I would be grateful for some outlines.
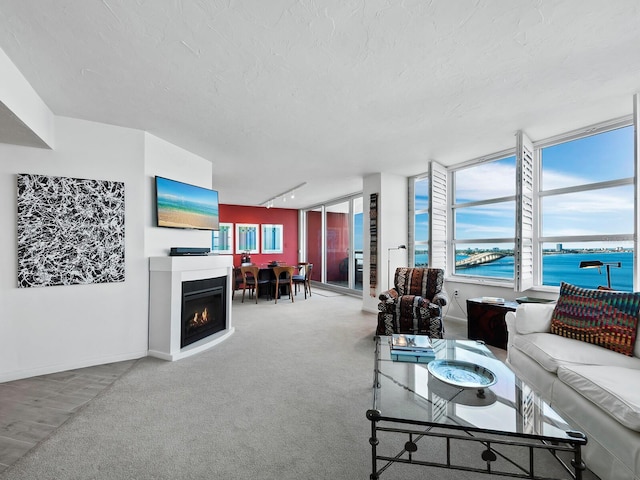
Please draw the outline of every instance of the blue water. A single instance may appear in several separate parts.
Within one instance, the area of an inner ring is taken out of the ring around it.
[[[543,285],[560,285],[561,281],[584,287],[594,288],[600,285],[607,286],[607,277],[606,268],[601,268],[599,273],[598,268],[579,269],[579,263],[584,260],[599,260],[603,262],[621,262],[621,268],[610,268],[611,286],[614,290],[633,291],[633,252],[603,252],[599,253],[543,255]]]
[[[599,273],[597,268],[579,269],[580,261],[591,260],[599,260],[603,262],[621,262],[621,268],[610,268],[612,289],[627,291],[633,291],[633,252],[602,252],[600,253],[575,253],[543,255],[543,285],[554,286],[559,286],[562,281],[575,285],[587,288],[595,288],[601,285],[607,286],[606,268],[602,268]],[[459,274],[513,279],[514,273],[514,256],[507,256],[493,262],[460,270]],[[427,254],[417,254],[416,259],[416,266],[426,264]],[[456,261],[464,259],[466,255],[456,255]]]

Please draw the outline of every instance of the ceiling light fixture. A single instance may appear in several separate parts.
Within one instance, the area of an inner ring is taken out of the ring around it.
[[[267,208],[272,208],[274,205],[274,201],[281,198],[283,202],[286,202],[287,196],[291,196],[289,197],[294,200],[296,191],[308,184],[304,182],[290,189],[276,195],[261,203],[260,205],[264,206]]]

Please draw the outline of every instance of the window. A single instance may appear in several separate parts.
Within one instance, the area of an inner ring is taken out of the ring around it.
[[[415,264],[419,264],[419,249],[427,247],[424,258],[432,264],[441,250],[456,257],[445,262],[449,275],[471,279],[492,279],[499,283],[512,283],[517,291],[524,291],[533,287],[558,287],[562,281],[589,288],[605,286],[624,291],[637,289],[638,266],[634,264],[640,196],[636,175],[635,135],[634,119],[625,117],[534,143],[522,132],[518,132],[514,150],[506,151],[446,169],[432,165],[430,174],[413,178],[412,206],[413,238],[411,243],[415,250]],[[434,217],[435,184],[445,219]],[[602,262],[600,268],[580,268],[581,261]],[[438,251],[434,246],[434,238],[445,239]]]
[[[586,134],[569,136],[538,148],[540,163],[539,213],[540,223],[538,240],[541,259],[541,285],[557,286],[562,281],[585,287],[607,286],[606,266],[596,269],[579,269],[580,262],[588,260],[614,264],[610,270],[611,287],[618,290],[633,291],[633,251],[635,202],[634,197],[634,129],[627,121],[626,125],[596,129]]]
[[[429,262],[428,254],[429,232],[429,177],[419,177],[414,179],[414,220],[413,224],[414,244],[414,266],[419,267],[427,267]]]
[[[453,171],[453,198],[452,213],[453,225],[454,273],[460,275],[513,279],[514,273],[515,191],[516,157],[499,154],[490,159],[477,162]]]
[[[430,161],[430,173],[411,178],[410,248],[415,248],[414,265],[447,266],[447,276],[491,279],[499,284],[511,283],[518,292],[531,288],[558,287],[562,281],[589,288],[608,285],[615,290],[634,291],[640,275],[634,262],[638,239],[636,220],[640,198],[640,187],[637,183],[636,132],[639,119],[628,116],[533,143],[521,130],[516,134],[515,148],[447,168]],[[583,261],[600,262],[600,268],[584,268]],[[640,100],[635,96],[635,111],[640,112]]]

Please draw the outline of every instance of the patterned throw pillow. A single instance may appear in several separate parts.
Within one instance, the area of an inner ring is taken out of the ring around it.
[[[587,289],[562,282],[560,289],[560,295],[553,313],[551,323],[551,333],[595,344],[632,357],[637,333],[638,317],[640,306],[640,295],[628,292]]]

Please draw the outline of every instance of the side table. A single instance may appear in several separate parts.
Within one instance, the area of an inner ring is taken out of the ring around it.
[[[499,304],[482,302],[482,298],[473,298],[467,300],[467,314],[468,338],[472,340],[481,340],[490,345],[506,350],[507,346],[507,330],[505,320],[506,313],[510,311],[515,311],[518,305],[516,302],[507,301]]]

